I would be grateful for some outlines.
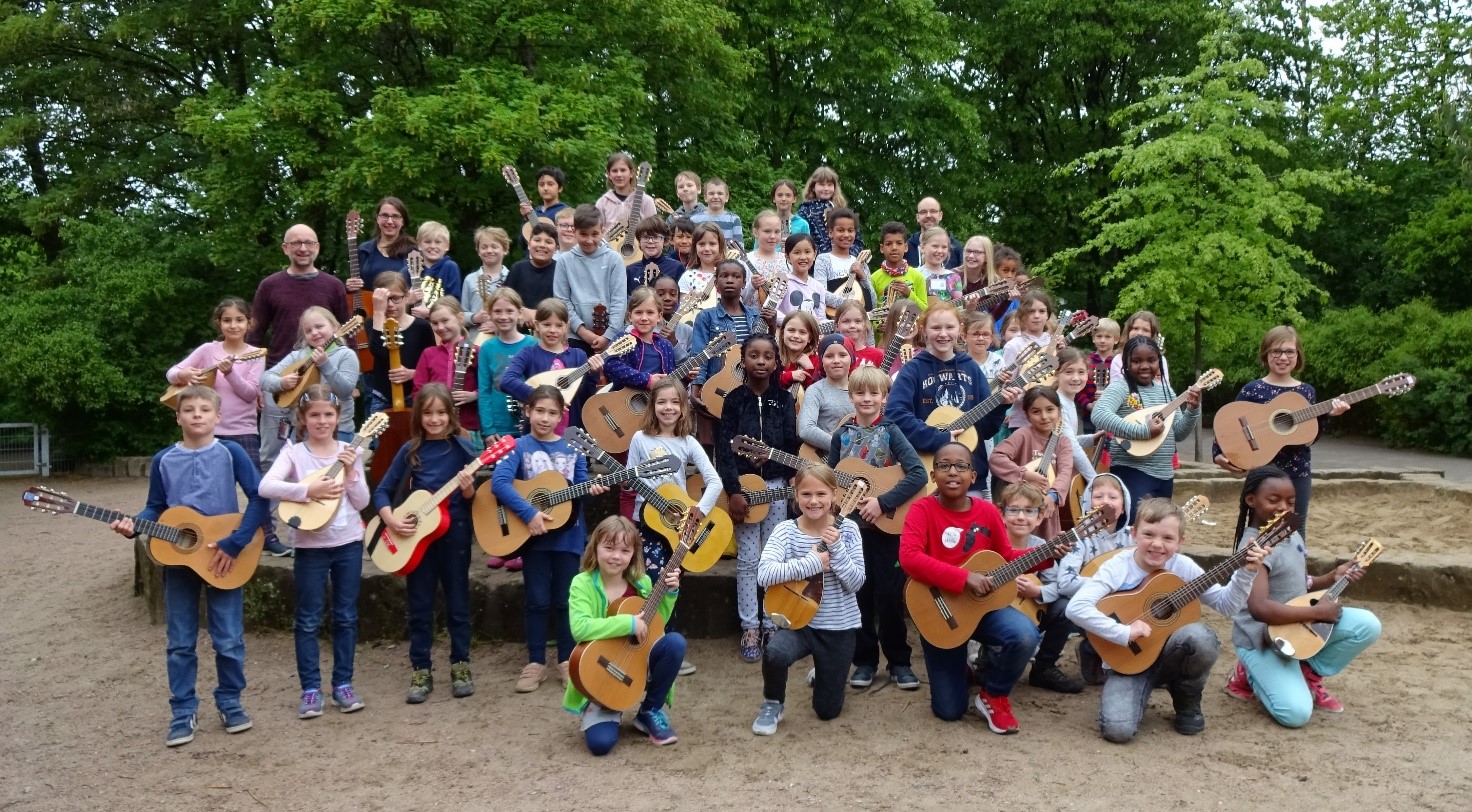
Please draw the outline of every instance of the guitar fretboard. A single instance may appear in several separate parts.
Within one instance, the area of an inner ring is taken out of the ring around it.
[[[1288,538],[1293,533],[1293,524],[1287,517],[1293,514],[1288,514],[1277,520],[1263,533],[1197,577],[1169,594],[1153,611],[1159,617],[1168,617],[1199,598],[1213,586],[1225,583],[1226,579],[1245,564],[1248,553],[1255,547],[1272,547]]]
[[[171,526],[133,516],[134,530],[139,533],[172,542],[180,541],[180,530]],[[130,518],[129,514],[84,503],[77,503],[72,512],[79,516],[109,524],[125,518]]]
[[[1010,582],[1052,557],[1055,549],[1065,545],[1075,545],[1084,538],[1094,535],[1103,529],[1104,523],[1097,513],[1086,518],[1081,524],[1049,541],[1032,548],[1023,555],[989,573],[995,584]]]

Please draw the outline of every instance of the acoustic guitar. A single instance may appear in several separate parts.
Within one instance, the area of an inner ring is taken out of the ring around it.
[[[994,586],[986,596],[978,597],[964,589],[959,593],[951,593],[910,578],[905,585],[905,601],[917,629],[926,640],[938,648],[952,649],[966,644],[986,614],[1013,605],[1017,599],[1016,578],[1048,560],[1061,558],[1080,540],[1105,530],[1105,521],[1096,509],[1085,515],[1075,527],[1048,541],[1031,548],[1021,556],[1009,562],[995,551],[984,549],[973,554],[962,566],[966,571],[988,575]]]
[[[434,493],[417,488],[391,513],[397,518],[414,522],[414,530],[408,535],[400,535],[388,529],[375,515],[365,529],[366,550],[377,567],[387,573],[407,575],[419,565],[428,546],[447,531],[450,524],[447,501],[460,487],[457,477],[452,477]],[[516,438],[508,435],[489,445],[462,470],[472,475],[482,467],[494,464],[515,449]]]
[[[747,499],[748,508],[744,524],[758,524],[769,514],[771,503],[791,500],[796,494],[791,486],[768,488],[764,479],[756,474],[744,474],[739,476],[740,493]],[[686,477],[686,493],[693,497],[697,497],[704,492],[705,482],[703,476],[697,473]],[[717,508],[723,511],[729,511],[728,497],[723,488],[717,500]]]
[[[669,321],[673,324],[681,323],[693,325],[700,311],[718,305],[720,299],[715,287],[715,280],[713,276],[701,291],[695,291],[685,294],[678,309]]]
[[[592,395],[584,404],[582,413],[584,427],[602,449],[612,453],[622,453],[628,450],[633,434],[641,428],[651,403],[651,392],[646,389],[626,388]],[[711,358],[721,354],[735,343],[734,336],[729,332],[716,335],[700,352],[688,357],[668,374],[676,380],[683,380],[688,374]]]
[[[239,354],[230,356],[205,369],[201,373],[200,385],[214,388],[219,367],[227,360],[233,363],[248,361],[263,357],[268,354],[266,349],[254,349]],[[169,385],[159,401],[171,409],[178,409],[178,396],[188,385],[176,385]]]
[[[1222,584],[1246,563],[1247,554],[1255,547],[1269,548],[1289,538],[1299,525],[1297,514],[1286,512],[1277,515],[1263,528],[1255,539],[1190,581],[1186,581],[1168,570],[1156,570],[1134,589],[1118,591],[1100,600],[1097,605],[1098,611],[1125,626],[1142,619],[1152,627],[1150,635],[1120,645],[1089,632],[1087,636],[1102,660],[1118,673],[1131,675],[1142,673],[1155,663],[1169,638],[1175,631],[1201,618],[1200,597],[1213,586]]]
[[[1114,438],[1125,452],[1135,457],[1146,457],[1161,447],[1166,437],[1170,435],[1179,409],[1185,403],[1190,390],[1203,391],[1213,388],[1221,383],[1223,376],[1221,370],[1212,368],[1202,374],[1192,386],[1168,403],[1134,411],[1123,417],[1128,423],[1143,427],[1148,426],[1150,420],[1155,414],[1160,414],[1164,421],[1164,429],[1159,435],[1141,440],[1133,440],[1121,437]]]
[[[349,268],[349,279],[361,279],[360,262],[357,250],[358,241],[362,227],[362,219],[360,213],[356,209],[348,211],[345,221],[346,246]],[[357,291],[349,293],[349,303],[352,314],[361,317],[366,324],[373,317],[373,304],[370,290],[366,296],[361,288]],[[360,372],[366,373],[374,370],[374,360],[366,342],[359,342],[356,352],[359,360]]]
[[[312,355],[309,351],[306,355],[283,370],[280,377],[286,377],[294,374],[300,376],[297,385],[290,389],[284,389],[275,395],[276,404],[284,410],[293,407],[302,394],[307,388],[320,382],[321,378],[320,370],[312,360]],[[329,353],[344,339],[362,329],[363,321],[361,317],[354,316],[340,326],[333,338],[324,348],[324,353]]]
[[[880,497],[894,489],[904,479],[903,468],[898,465],[879,467],[871,465],[855,457],[843,458],[834,469],[840,488],[845,492],[859,484],[863,485],[867,496]],[[799,456],[778,450],[745,435],[733,438],[732,447],[734,452],[759,463],[768,460],[797,471],[810,463]],[[889,513],[882,513],[873,524],[888,533],[897,534],[903,529],[904,517],[910,506],[925,494],[922,489]]]
[[[293,529],[314,531],[326,526],[337,514],[341,504],[342,496],[328,498],[320,498],[307,502],[280,501],[276,516]],[[366,419],[348,446],[349,450],[359,451],[388,427],[389,419],[385,413],[379,411]],[[301,482],[309,482],[328,477],[341,485],[345,477],[344,465],[339,459],[330,464],[303,477]]]
[[[725,398],[744,382],[744,368],[741,357],[741,345],[730,347],[725,353],[722,368],[708,379],[702,387],[701,398],[707,412],[714,418],[721,419]],[[785,293],[787,283],[786,278],[780,276],[769,280],[767,293],[764,299],[762,310],[774,309]],[[771,331],[765,319],[759,319],[752,328],[752,334],[767,334]]]
[[[853,300],[861,303],[865,301],[864,289],[858,278],[857,269],[866,267],[872,255],[868,249],[862,249],[851,264],[847,277],[841,285],[837,288],[833,292],[845,300]],[[831,319],[836,315],[836,307],[827,307],[827,314]],[[877,320],[872,315],[870,320]],[[885,318],[881,315],[878,319]]]
[[[665,575],[680,569],[687,554],[705,547],[714,530],[709,524],[685,522],[669,560],[653,580],[651,592],[647,598],[627,597],[609,601],[608,616],[637,615],[646,623],[647,632],[642,642],[632,635],[585,642],[575,647],[569,662],[569,677],[578,691],[603,707],[616,711],[625,711],[634,707],[643,699],[647,689],[650,651],[664,633],[664,620],[657,611],[666,594]]]
[[[155,562],[164,566],[187,566],[209,585],[219,589],[235,589],[245,584],[256,570],[264,544],[264,531],[258,527],[250,541],[236,558],[231,572],[219,578],[208,568],[217,551],[209,547],[239,529],[244,513],[234,513],[206,516],[188,507],[176,506],[165,510],[155,522],[133,517],[135,532],[149,536],[148,552]],[[23,504],[30,509],[57,515],[73,514],[109,524],[120,519],[129,518],[128,514],[80,502],[63,492],[42,486],[33,486],[22,493]]]
[[[642,253],[636,235],[637,223],[643,218],[641,214],[645,191],[653,167],[647,162],[641,162],[637,168],[634,190],[629,198],[630,212],[622,233],[617,238],[608,237],[608,246],[619,253],[625,266],[633,265],[642,259]]]
[[[887,375],[892,374],[892,370],[896,361],[909,340],[913,338],[918,320],[918,315],[912,311],[904,311],[897,319],[893,335],[889,337],[879,369]]]
[[[1051,488],[1056,480],[1056,464],[1057,450],[1062,433],[1062,422],[1060,418],[1051,433],[1049,438],[1042,451],[1036,458],[1023,466],[1024,470],[1041,475],[1047,482],[1047,488]]]
[[[810,623],[818,611],[824,590],[825,571],[821,570],[809,577],[776,584],[766,589],[763,605],[764,611],[777,628],[801,629]],[[855,483],[845,491],[833,521],[833,526],[840,529],[846,516],[856,510],[858,505],[867,495],[867,485],[861,481]],[[821,552],[829,552],[830,548],[823,540],[816,545]]]
[[[532,204],[520,181],[519,176],[515,168],[510,165],[503,165],[501,172],[503,177],[513,190],[518,200],[519,205],[531,206]],[[555,221],[551,218],[544,216],[538,216],[534,210],[524,216],[525,221],[521,228],[521,234],[524,242],[529,242],[532,230],[532,226],[540,222],[555,227]]]
[[[596,486],[613,486],[645,477],[660,477],[675,473],[675,462],[672,457],[662,456],[649,459],[637,466],[591,478],[581,483],[570,485],[562,474],[554,470],[546,471],[528,480],[513,480],[513,488],[537,510],[550,516],[543,523],[546,531],[558,530],[572,520],[572,501],[585,496]],[[490,482],[484,482],[478,489],[472,508],[472,518],[477,542],[488,555],[510,558],[532,538],[532,534],[524,521],[494,496]]]
[[[369,462],[370,483],[381,482],[398,451],[412,436],[412,411],[406,402],[403,384],[390,382],[391,407],[385,412],[389,421],[387,426],[381,433],[378,445]],[[389,371],[403,369],[401,356],[403,340],[395,318],[386,318],[383,327],[383,341],[388,357]]]
[[[959,304],[964,310],[972,312],[986,310],[1010,297],[1014,288],[1022,295],[1032,290],[1042,289],[1042,277],[1032,277],[1020,286],[1009,280],[1002,280],[984,287],[962,297]]]
[[[1042,376],[1032,375],[1030,386],[1043,386],[1053,388],[1057,387],[1056,368],[1057,353],[1060,348],[1089,333],[1097,326],[1098,319],[1090,316],[1086,311],[1078,310],[1069,315],[1062,326],[1068,328],[1069,332],[1035,355],[1029,356],[1029,360],[1021,364],[1019,368],[1025,372],[1033,365],[1039,363],[1045,358],[1054,363],[1054,369]]]
[[[1268,637],[1275,649],[1282,655],[1298,660],[1307,660],[1316,655],[1323,649],[1337,624],[1333,622],[1317,621],[1285,624],[1269,626]],[[1326,599],[1336,602],[1351,583],[1348,573],[1338,579],[1331,587],[1302,595],[1288,601],[1286,605],[1294,607],[1311,607]],[[1364,542],[1353,557],[1352,570],[1366,570],[1380,555],[1385,547],[1377,540],[1372,538]]]
[[[590,362],[585,363],[573,369],[560,369],[544,371],[526,379],[526,385],[532,389],[545,385],[552,386],[560,391],[565,403],[572,404],[583,378],[591,369]],[[627,334],[617,338],[602,352],[597,355],[605,360],[610,356],[626,354],[635,349],[639,340],[632,335]]]
[[[655,487],[643,478],[635,478],[630,484],[644,499],[642,514],[644,526],[664,536],[672,547],[678,543],[682,525],[690,509],[697,505],[703,492],[703,483],[699,490],[681,491],[677,484],[667,483]],[[700,531],[712,539],[712,544],[700,546],[685,562],[685,570],[693,572],[704,572],[716,563],[732,537],[732,522],[725,509],[723,493],[722,501],[703,518]],[[573,448],[615,472],[624,470],[625,466],[597,444],[593,438],[581,429],[572,426],[564,436]]]
[[[410,281],[410,291],[411,301],[414,293],[418,292],[421,296],[418,306],[422,306],[427,310],[432,309],[435,303],[444,293],[442,281],[437,278],[424,276],[425,259],[422,253],[416,249],[410,251],[406,258],[406,268]]]
[[[1289,391],[1275,397],[1266,404],[1237,401],[1224,405],[1216,414],[1213,425],[1217,443],[1232,464],[1245,470],[1268,464],[1285,447],[1291,445],[1307,445],[1315,441],[1319,431],[1318,418],[1327,415],[1333,408],[1332,399],[1311,405],[1300,393]],[[1372,386],[1340,395],[1337,399],[1353,404],[1379,395],[1397,396],[1411,390],[1416,384],[1415,377],[1404,372],[1386,377]]]

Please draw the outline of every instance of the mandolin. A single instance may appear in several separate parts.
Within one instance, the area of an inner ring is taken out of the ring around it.
[[[362,280],[357,246],[362,227],[362,219],[358,210],[350,210],[346,216],[345,225],[346,245],[349,267],[349,278]],[[361,317],[366,324],[373,316],[373,305],[371,291],[366,296],[362,288],[349,294],[349,303],[352,314]],[[366,342],[360,342],[356,350],[361,373],[373,372],[374,360]]]
[[[852,300],[861,302],[865,302],[864,289],[858,278],[857,269],[866,267],[872,255],[868,248],[859,252],[852,262],[846,280],[833,292],[845,300]],[[835,314],[836,308],[830,306],[826,311],[831,319]],[[871,315],[871,320],[876,320],[884,318],[883,316],[875,317]]]
[[[646,186],[650,178],[652,167],[648,162],[641,162],[637,169],[634,190],[628,199],[629,205],[629,216],[621,234],[616,238],[611,236],[607,238],[609,247],[621,255],[625,267],[635,264],[642,259],[642,252],[639,247],[636,232],[637,226],[640,219]]]
[[[410,300],[417,291],[420,295],[419,305],[429,310],[444,293],[442,281],[434,277],[425,277],[423,273],[425,265],[424,255],[416,249],[410,251],[406,259],[406,268],[410,281]]]
[[[1201,391],[1213,388],[1221,383],[1224,374],[1218,369],[1209,369],[1198,378],[1195,384],[1168,403],[1134,411],[1123,417],[1128,423],[1143,427],[1148,426],[1150,419],[1156,414],[1160,414],[1164,421],[1163,431],[1156,436],[1140,440],[1133,440],[1121,437],[1114,438],[1125,452],[1135,457],[1145,457],[1159,449],[1171,432],[1178,410],[1186,401],[1187,396],[1192,389]]]
[[[519,176],[515,168],[509,164],[502,166],[501,171],[503,177],[515,192],[519,205],[533,206],[520,181]],[[524,242],[529,242],[531,235],[532,226],[540,222],[555,227],[555,221],[551,218],[544,216],[538,216],[534,210],[524,216],[525,221],[521,228],[521,234]]]
[[[845,491],[862,483],[867,496],[880,497],[894,489],[904,478],[902,466],[896,465],[880,467],[871,465],[855,457],[843,458],[834,469],[840,488]],[[768,460],[797,471],[811,463],[799,456],[775,449],[748,436],[742,435],[733,439],[732,446],[734,452],[760,463]],[[923,488],[891,512],[881,514],[873,524],[888,533],[899,534],[903,528],[904,516],[910,506],[924,495]]]
[[[1275,397],[1266,404],[1237,401],[1224,405],[1214,417],[1213,428],[1217,443],[1232,464],[1244,470],[1268,464],[1285,447],[1291,445],[1308,445],[1316,439],[1319,429],[1318,419],[1332,411],[1332,399],[1312,406],[1300,393],[1289,391]],[[1378,395],[1397,396],[1411,390],[1416,384],[1415,377],[1404,372],[1386,377],[1372,386],[1340,395],[1337,399],[1353,404]]]
[[[224,359],[202,371],[200,385],[214,388],[219,367],[227,360],[233,363],[248,361],[263,357],[268,354],[266,349],[253,349]],[[160,402],[172,409],[177,409],[178,403],[178,396],[188,385],[170,385],[160,398]]]
[[[590,370],[590,364],[586,362],[577,368],[549,370],[536,374],[526,380],[526,385],[532,389],[545,385],[552,386],[560,391],[565,403],[572,404],[583,378]],[[626,354],[635,349],[638,341],[634,336],[626,334],[616,339],[602,352],[598,355],[606,360],[609,356]]]
[[[818,611],[825,587],[825,571],[821,569],[808,577],[776,584],[766,589],[763,605],[765,613],[778,628],[801,629],[810,623]],[[858,481],[847,488],[833,518],[833,526],[840,529],[846,516],[856,510],[859,503],[868,495],[866,482]],[[820,541],[817,546],[821,552],[830,552],[826,542]]]
[[[596,394],[590,397],[583,406],[582,419],[585,428],[603,450],[613,453],[622,453],[628,450],[633,434],[642,427],[651,402],[649,389],[626,388]],[[700,352],[688,357],[673,369],[668,376],[681,381],[691,372],[711,358],[721,354],[735,343],[734,335],[728,332],[715,336]]]
[[[1274,648],[1282,655],[1298,660],[1307,660],[1316,655],[1323,649],[1337,624],[1333,622],[1316,621],[1294,623],[1268,626],[1268,638]],[[1296,607],[1311,607],[1325,599],[1337,601],[1351,583],[1348,574],[1337,579],[1331,587],[1302,595],[1288,601],[1286,605]],[[1356,570],[1367,569],[1380,555],[1385,548],[1378,540],[1371,538],[1364,542],[1353,557],[1352,568]]]
[[[731,347],[725,354],[722,368],[708,379],[701,389],[701,398],[707,412],[717,419],[721,418],[725,398],[744,382],[744,369],[741,359],[741,345]],[[785,277],[777,277],[770,280],[762,308],[763,312],[774,309],[785,293],[787,283]],[[753,334],[769,334],[769,327],[765,319],[760,319],[752,328]]]
[[[314,531],[326,526],[338,513],[342,497],[316,499],[308,502],[280,501],[277,511],[277,517],[295,530]],[[380,411],[366,419],[347,448],[356,452],[383,432],[389,426],[389,417]],[[344,465],[339,459],[331,464],[303,477],[301,482],[309,482],[328,477],[339,484],[343,483],[345,475]]]
[[[294,374],[300,376],[297,385],[289,390],[284,389],[275,395],[276,404],[283,409],[291,409],[307,388],[319,382],[321,378],[320,370],[312,360],[312,352],[307,352],[303,357],[283,370],[280,377],[286,377]],[[363,321],[361,317],[354,316],[339,327],[331,341],[323,348],[324,354],[330,353],[344,338],[357,332],[362,329]]]

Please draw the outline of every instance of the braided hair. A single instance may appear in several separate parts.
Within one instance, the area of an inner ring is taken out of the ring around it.
[[[1147,336],[1134,336],[1127,341],[1122,352],[1122,359],[1121,364],[1122,374],[1131,394],[1138,394],[1139,385],[1129,367],[1129,361],[1134,350],[1141,347],[1147,348],[1156,354],[1158,360],[1164,357],[1158,343],[1154,338]],[[1163,381],[1163,375],[1158,375],[1157,379]],[[1169,394],[1169,388],[1167,384],[1166,389]]]
[[[1234,548],[1240,545],[1246,526],[1250,510],[1246,500],[1247,495],[1255,493],[1265,482],[1275,479],[1291,479],[1287,473],[1276,466],[1270,465],[1264,465],[1249,470],[1246,475],[1239,498],[1239,513],[1234,537]]]

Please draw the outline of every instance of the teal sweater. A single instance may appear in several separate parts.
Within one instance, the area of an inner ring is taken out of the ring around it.
[[[630,614],[608,615],[609,601],[603,590],[601,577],[596,570],[579,572],[570,583],[567,610],[573,638],[579,643],[630,636],[635,629],[634,616]],[[562,707],[570,713],[579,714],[586,708],[590,700],[577,690],[572,680],[567,681]],[[657,612],[663,620],[667,621],[673,610],[679,591],[669,591],[664,595]],[[653,583],[648,574],[640,575],[635,589],[641,597],[647,598],[653,589]],[[673,687],[665,703],[672,703]]]
[[[1165,440],[1155,452],[1145,457],[1136,457],[1124,451],[1115,437],[1138,440],[1149,439],[1149,427],[1128,423],[1123,417],[1137,410],[1126,402],[1131,391],[1125,380],[1115,378],[1097,399],[1092,415],[1096,428],[1111,433],[1109,448],[1111,467],[1121,466],[1135,469],[1155,478],[1165,480],[1173,479],[1172,460],[1176,452],[1176,443],[1186,438],[1196,426],[1200,416],[1199,410],[1182,407],[1176,414],[1173,426],[1167,429]],[[1175,392],[1158,380],[1150,386],[1138,388],[1138,393],[1143,409],[1164,404],[1175,398]]]

